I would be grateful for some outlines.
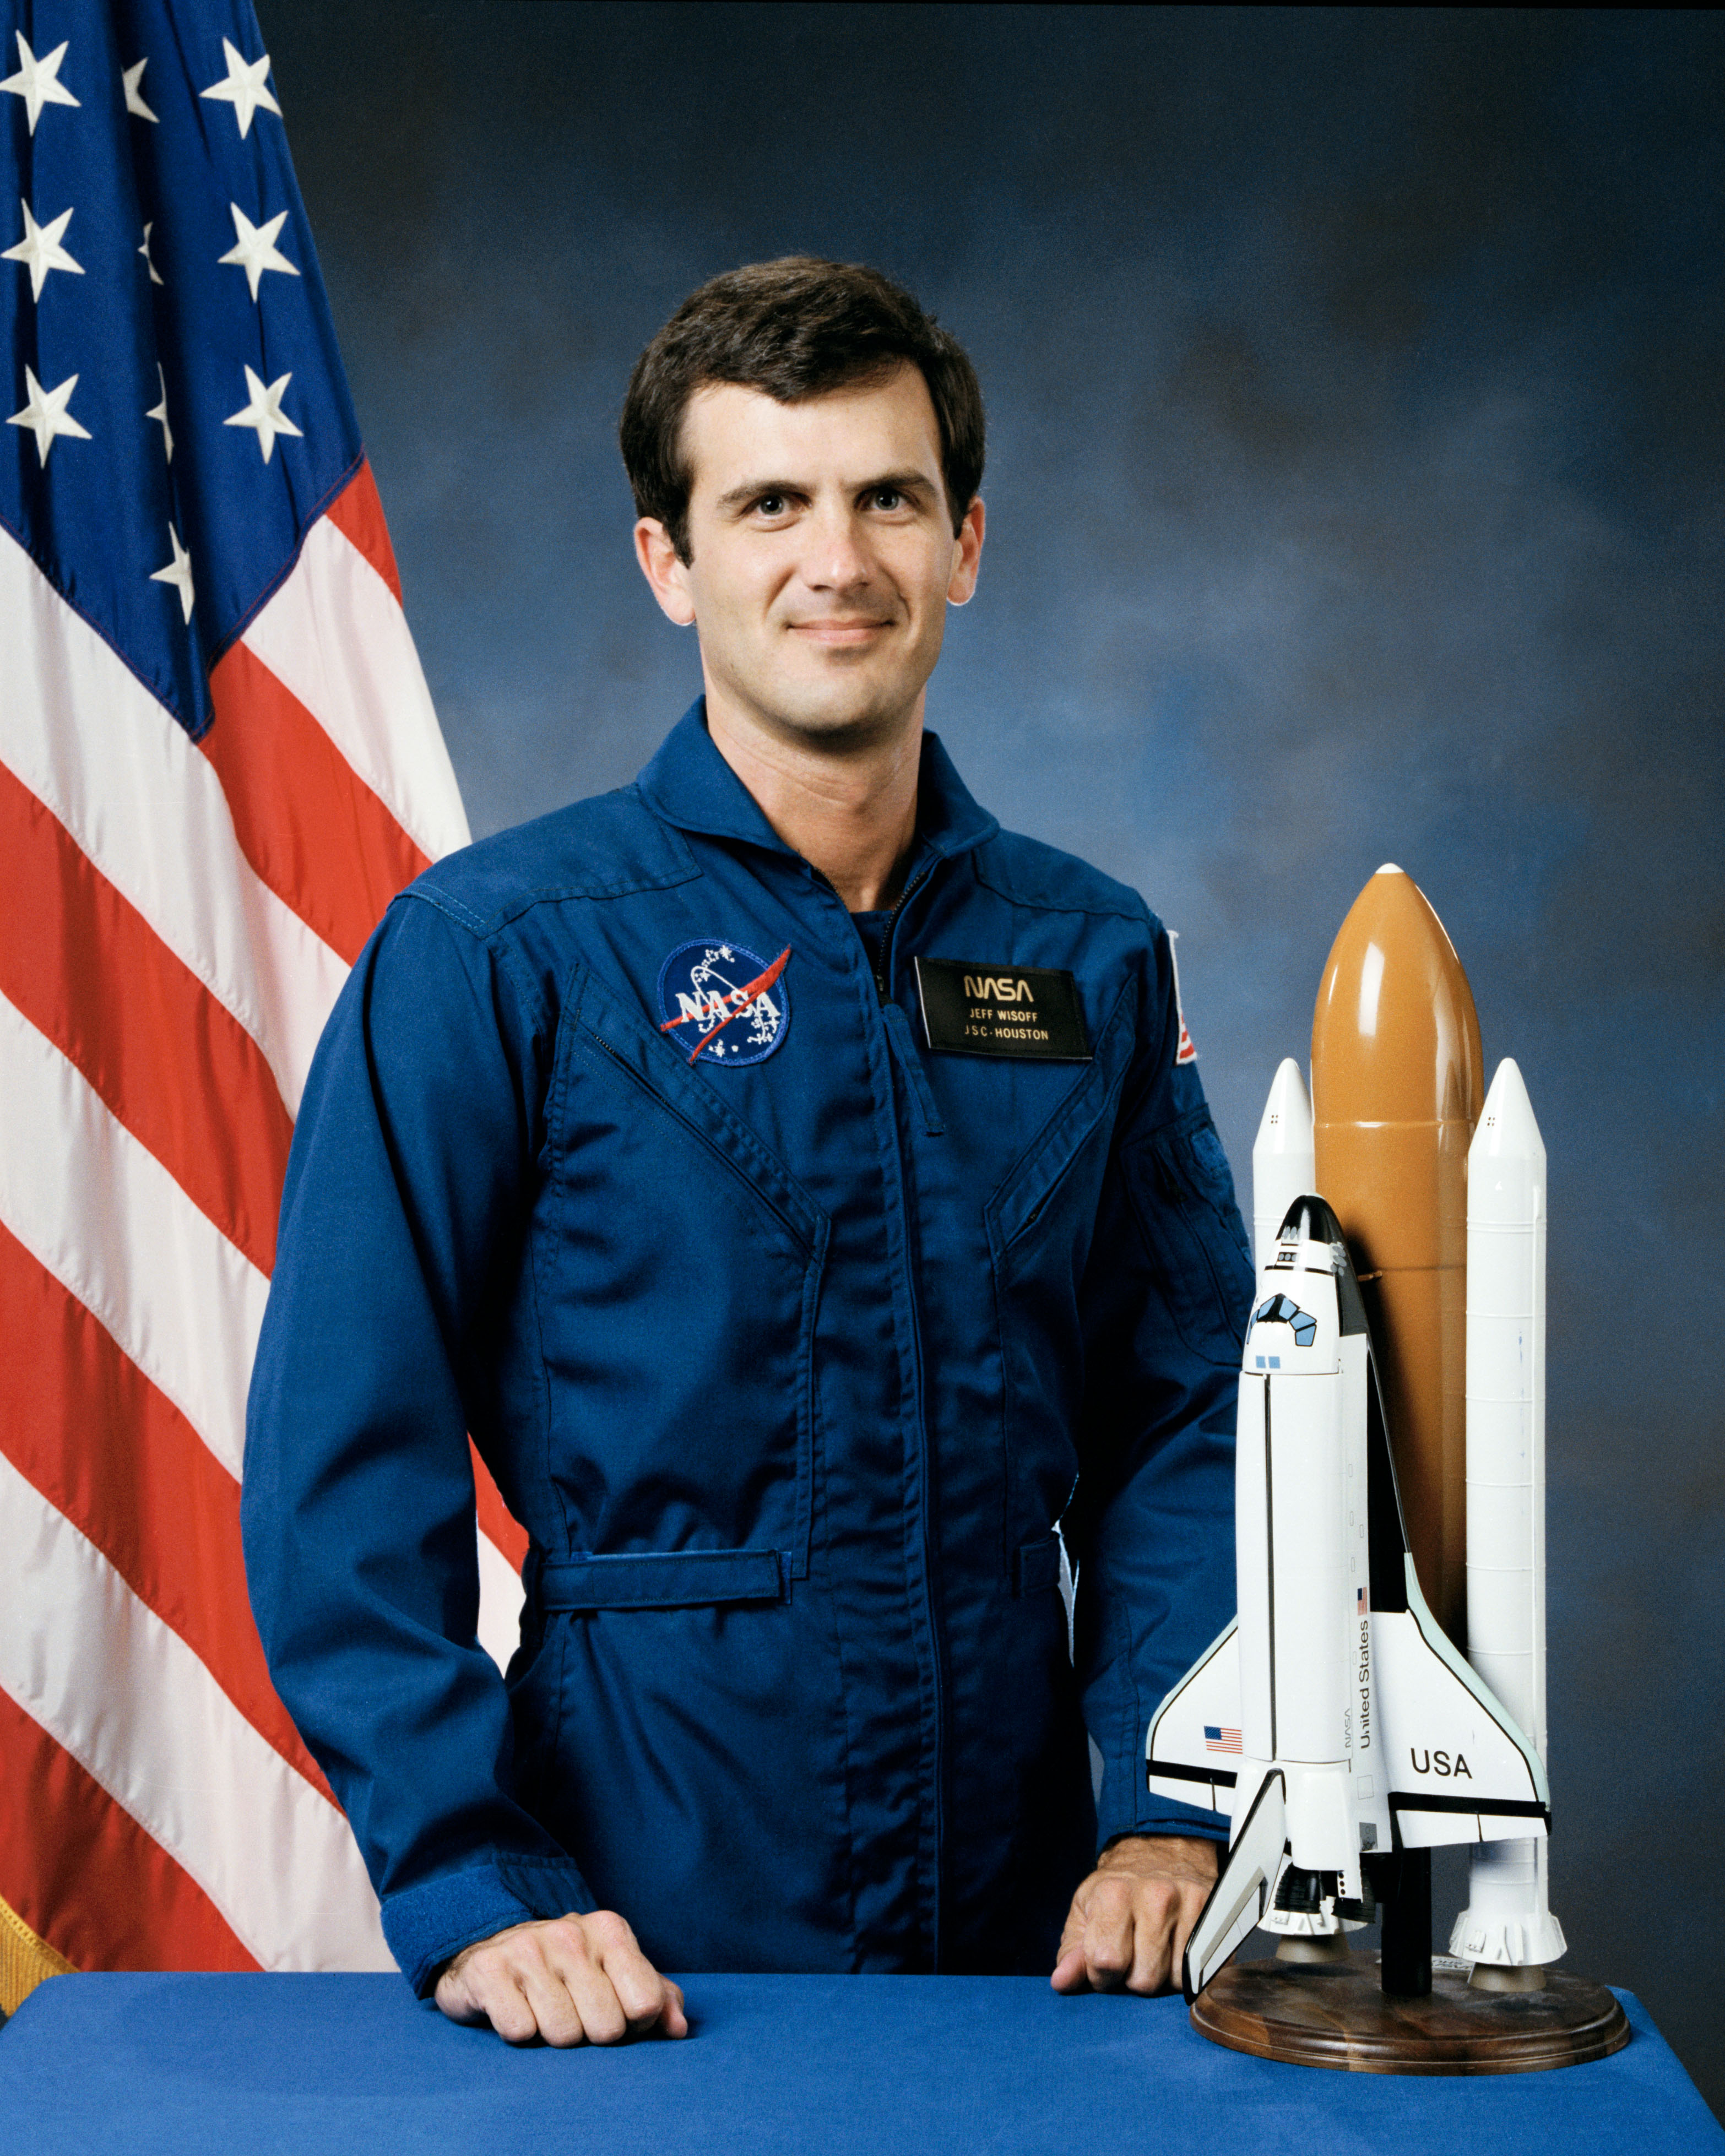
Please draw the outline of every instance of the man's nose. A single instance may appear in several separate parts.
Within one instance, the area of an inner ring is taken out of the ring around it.
[[[802,566],[804,582],[813,589],[845,591],[865,588],[874,576],[875,564],[857,516],[847,507],[818,513],[806,527],[809,542]]]

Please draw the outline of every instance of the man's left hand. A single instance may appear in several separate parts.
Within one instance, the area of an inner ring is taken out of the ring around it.
[[[1051,1984],[1059,1992],[1127,1990],[1147,1995],[1176,1987],[1187,1940],[1218,1874],[1217,1844],[1200,1837],[1127,1836],[1111,1843],[1075,1894],[1061,1939]]]

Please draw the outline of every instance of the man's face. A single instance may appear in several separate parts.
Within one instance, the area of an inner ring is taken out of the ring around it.
[[[661,605],[672,619],[697,625],[710,700],[783,740],[866,746],[920,717],[922,692],[940,652],[947,603],[963,603],[973,591],[983,526],[981,503],[974,503],[955,540],[942,482],[937,421],[922,373],[907,364],[886,381],[837,391],[791,406],[739,385],[710,385],[696,393],[685,415],[683,444],[692,472],[687,564],[676,558],[661,525],[646,519],[637,528],[638,552]]]

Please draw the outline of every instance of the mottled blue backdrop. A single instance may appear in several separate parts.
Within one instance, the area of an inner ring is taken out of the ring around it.
[[[975,791],[1009,824],[1082,853],[1137,886],[1180,934],[1184,995],[1219,1127],[1243,1183],[1262,1097],[1281,1055],[1307,1053],[1312,998],[1332,933],[1371,870],[1394,858],[1417,877],[1447,925],[1475,987],[1488,1058],[1520,1061],[1551,1153],[1551,1703],[1554,1897],[1579,1969],[1639,1990],[1712,2097],[1725,2107],[1717,1953],[1724,1914],[1725,1466],[1716,1258],[1705,1237],[1721,1220],[1725,722],[1722,20],[1707,13],[382,4],[259,0],[259,13],[425,666],[478,834],[631,777],[699,685],[693,643],[662,621],[634,566],[614,424],[633,357],[692,285],[737,262],[799,249],[871,261],[907,281],[973,352],[990,406],[989,538],[979,597],[953,624],[929,710]]]

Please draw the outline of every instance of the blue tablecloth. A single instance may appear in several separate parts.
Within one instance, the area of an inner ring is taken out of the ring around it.
[[[1647,2156],[1725,2150],[1725,2136],[1636,2001],[1625,1995],[1635,2037],[1615,2057],[1546,2074],[1476,2079],[1392,2079],[1281,2066],[1224,2051],[1194,2033],[1180,2000],[1055,1995],[1043,1979],[699,1976],[685,1979],[693,2035],[607,2051],[510,2050],[488,2031],[459,2029],[413,2001],[398,1977],[110,1975],[59,1978],[38,1989],[0,2035],[0,2146],[11,2156],[98,2151],[104,2156],[243,2156],[279,2150],[296,2156],[397,2156],[397,2152],[535,2156],[1531,2156],[1543,2150]]]

